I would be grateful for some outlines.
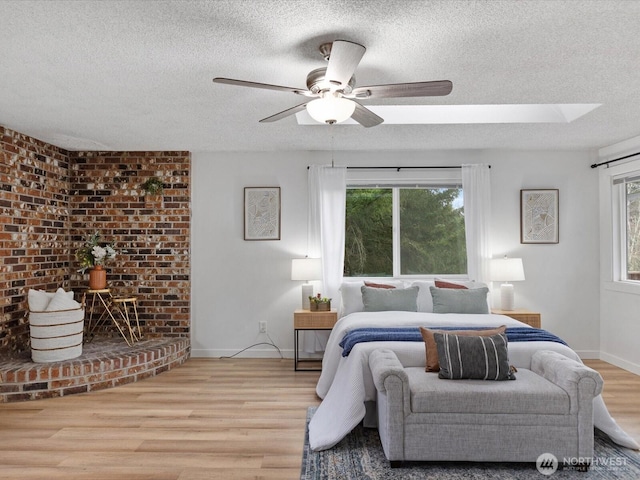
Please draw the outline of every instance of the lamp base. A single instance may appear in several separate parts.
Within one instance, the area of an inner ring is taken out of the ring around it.
[[[503,283],[501,286],[501,309],[509,311],[514,310],[514,291],[513,284]]]
[[[302,309],[307,310],[311,309],[310,308],[310,302],[309,297],[313,295],[313,285],[309,283],[306,283],[302,285]]]

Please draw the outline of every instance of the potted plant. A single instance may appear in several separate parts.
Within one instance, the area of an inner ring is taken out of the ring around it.
[[[141,188],[145,191],[145,195],[160,195],[163,193],[164,183],[160,178],[154,176],[149,178],[142,184],[141,183]]]
[[[106,272],[103,268],[104,263],[116,257],[116,251],[112,244],[100,244],[100,238],[101,236],[99,232],[94,232],[87,240],[82,247],[76,250],[75,255],[76,260],[80,263],[81,268],[77,271],[84,274],[89,268],[89,288],[92,290],[98,290],[106,288]]]
[[[309,297],[310,303],[310,311],[330,311],[331,307],[331,298],[323,297],[319,292],[315,297],[311,296]]]

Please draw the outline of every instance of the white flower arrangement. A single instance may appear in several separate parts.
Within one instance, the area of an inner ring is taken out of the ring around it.
[[[111,243],[103,246],[99,245],[100,233],[96,232],[89,237],[84,246],[78,249],[75,254],[76,258],[79,262],[81,267],[77,272],[84,273],[88,269],[92,268],[97,265],[103,265],[108,261],[116,257],[116,251]]]

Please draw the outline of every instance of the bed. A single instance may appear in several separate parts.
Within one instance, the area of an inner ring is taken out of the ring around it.
[[[339,345],[347,333],[364,328],[432,327],[457,327],[461,328],[496,327],[504,325],[508,328],[532,328],[507,316],[488,313],[432,313],[433,305],[430,297],[432,282],[415,282],[418,289],[417,311],[384,310],[380,311],[363,311],[363,301],[357,294],[363,283],[342,286],[343,314],[330,334],[324,355],[322,372],[316,387],[317,395],[323,400],[309,423],[309,446],[315,451],[329,449],[338,443],[356,426],[364,420],[367,426],[369,415],[373,414],[371,407],[376,397],[376,390],[368,364],[369,354],[375,349],[384,347],[394,351],[404,366],[425,366],[425,343],[421,341],[367,341],[353,345],[348,356],[343,356],[343,348]],[[514,367],[530,368],[532,354],[541,349],[556,351],[570,358],[580,361],[579,356],[565,344],[549,341],[509,342],[509,360]],[[619,427],[609,413],[600,395],[594,401],[594,425],[608,435],[615,442],[628,448],[639,449],[639,445]]]

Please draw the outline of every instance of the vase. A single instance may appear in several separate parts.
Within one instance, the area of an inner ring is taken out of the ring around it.
[[[90,270],[89,275],[89,290],[101,290],[106,288],[106,272],[101,265],[96,265]]]

